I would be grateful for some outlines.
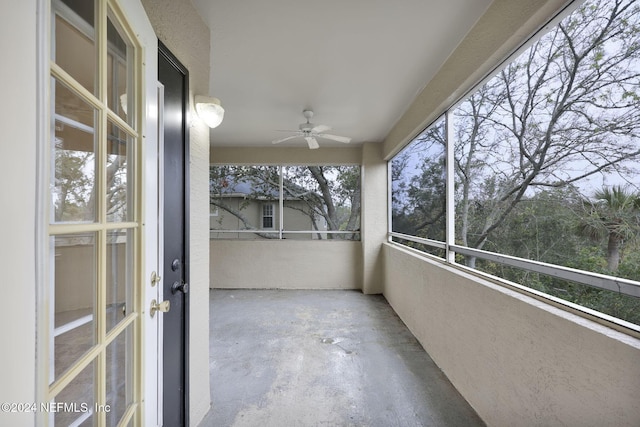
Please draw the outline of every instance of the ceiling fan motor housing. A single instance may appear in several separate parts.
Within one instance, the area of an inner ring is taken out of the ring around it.
[[[304,133],[311,133],[315,125],[311,123],[307,122],[299,125],[299,129]]]
[[[310,122],[310,120],[314,114],[312,110],[307,109],[303,110],[303,114],[307,121],[299,125],[299,131],[295,132],[298,135],[294,135],[272,141],[273,144],[277,144],[292,139],[299,137],[303,137],[307,142],[310,149],[315,149],[320,148],[316,137],[347,143],[351,141],[351,138],[324,133],[332,128],[325,125],[316,125]]]
[[[303,110],[303,114],[307,121],[306,123],[299,124],[299,128],[305,135],[309,135],[312,131],[315,125],[311,123],[310,122],[311,117],[312,118],[314,114],[312,110]]]

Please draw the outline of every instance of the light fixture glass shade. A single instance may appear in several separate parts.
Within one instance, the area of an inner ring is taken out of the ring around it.
[[[220,100],[212,97],[196,96],[195,99],[196,107],[196,111],[199,117],[203,120],[205,124],[211,128],[214,128],[220,125],[223,120],[224,114],[224,110],[220,104]]]
[[[125,115],[127,114],[128,102],[128,97],[127,93],[122,93],[124,94],[120,95],[120,104],[121,108]]]

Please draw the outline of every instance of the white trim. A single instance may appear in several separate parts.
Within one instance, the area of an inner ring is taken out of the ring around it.
[[[261,203],[261,226],[260,230],[275,230],[276,222],[275,207],[275,203],[271,202]],[[271,227],[265,227],[265,218],[271,218]],[[265,212],[266,208],[270,208],[270,214]]]
[[[279,208],[278,217],[278,221],[279,239],[283,239],[284,215],[284,184],[283,167],[281,164],[279,167],[279,200],[278,204]]]
[[[445,113],[444,117],[445,121],[445,154],[446,158],[445,163],[445,222],[445,240],[447,243],[445,255],[446,260],[451,263],[455,263],[455,253],[450,249],[450,245],[455,244],[455,152],[454,154],[455,144],[453,143],[455,136],[454,132],[453,110],[449,109]]]
[[[164,151],[164,85],[157,80],[157,109],[158,113],[157,120],[157,170],[156,174],[157,186],[157,216],[158,220],[157,227],[158,244],[157,248],[158,260],[158,274],[163,274],[164,269],[163,265],[164,255],[164,191],[165,187],[164,180],[164,164],[165,160]],[[157,316],[157,330],[156,334],[157,344],[157,362],[155,386],[157,391],[156,395],[157,399],[157,419],[158,425],[163,425],[163,365],[164,361],[163,356],[163,324],[164,316]],[[157,301],[163,301],[164,296],[162,282],[160,282],[155,291],[157,294]]]
[[[158,126],[157,108],[158,102],[157,85],[157,55],[158,51],[157,38],[140,0],[119,1],[120,7],[125,14],[128,22],[142,47],[143,63],[141,88],[138,93],[142,95],[141,104],[144,109],[139,129],[142,135],[141,172],[143,205],[142,210],[142,273],[143,281],[140,285],[142,292],[141,332],[142,406],[142,421],[144,426],[159,426],[158,417],[159,405],[157,393],[158,385],[158,364],[157,360],[158,350],[158,323],[150,320],[148,309],[152,299],[158,300],[158,289],[161,285],[152,286],[150,279],[152,271],[162,271],[158,255]]]
[[[36,208],[35,223],[35,268],[36,322],[36,397],[40,402],[44,402],[48,393],[49,385],[53,378],[53,374],[47,375],[48,368],[53,351],[53,345],[49,346],[49,338],[53,331],[53,314],[49,309],[51,293],[47,285],[52,263],[49,257],[49,247],[50,243],[47,236],[48,221],[49,187],[49,177],[50,169],[48,152],[49,146],[48,142],[52,131],[49,111],[50,107],[50,74],[49,69],[51,44],[50,39],[50,1],[44,0],[36,0],[37,19],[36,52],[37,69],[36,73],[37,99],[35,110],[36,142],[36,179],[35,204]],[[47,414],[39,413],[34,416],[36,425],[46,424]]]

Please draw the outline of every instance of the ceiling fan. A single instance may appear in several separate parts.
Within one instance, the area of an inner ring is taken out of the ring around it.
[[[337,141],[344,143],[349,143],[352,138],[323,133],[331,129],[331,127],[324,125],[316,125],[310,122],[310,120],[314,114],[312,110],[304,110],[303,114],[307,121],[299,125],[299,130],[284,131],[287,132],[295,132],[295,135],[290,136],[272,141],[273,144],[277,144],[289,140],[302,137],[306,140],[310,149],[318,149],[319,145],[316,138],[322,138]]]

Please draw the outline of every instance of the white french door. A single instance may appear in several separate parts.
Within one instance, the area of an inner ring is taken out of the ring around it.
[[[41,400],[49,405],[49,411],[40,411],[39,423],[52,426],[82,425],[115,426],[155,425],[157,421],[157,350],[158,322],[147,315],[150,299],[157,299],[158,280],[152,280],[152,272],[158,271],[157,180],[143,180],[143,176],[157,176],[157,114],[144,105],[156,105],[156,40],[139,1],[127,1],[125,11],[116,0],[52,0],[50,6],[50,80],[49,194],[45,195],[48,214],[48,280],[44,292],[46,306],[38,319],[48,332],[39,342],[39,350],[49,355],[38,359],[44,364],[39,371],[48,385],[42,388]],[[128,17],[139,23],[134,30]]]

